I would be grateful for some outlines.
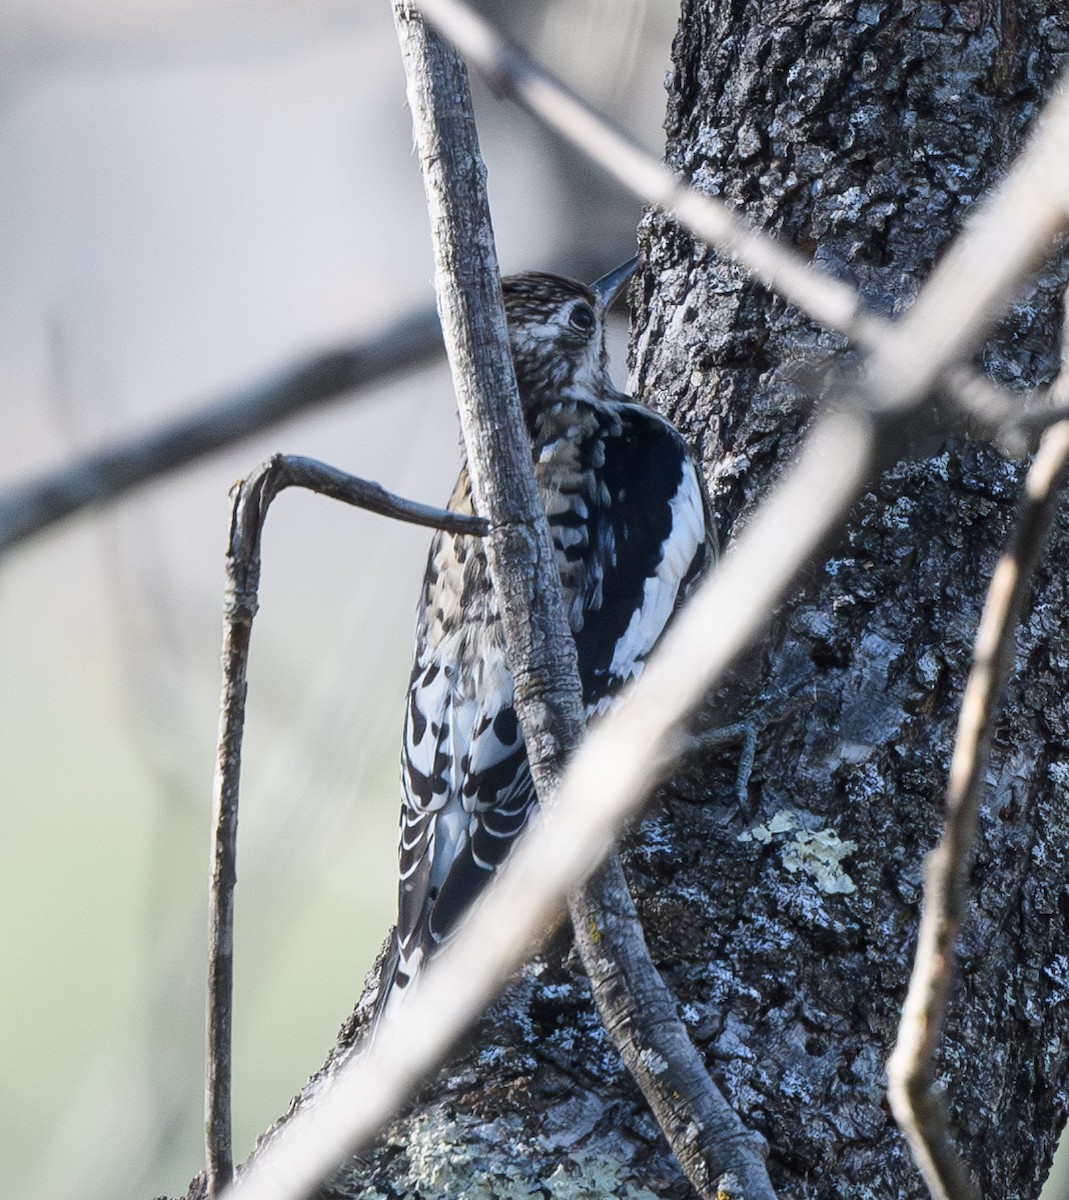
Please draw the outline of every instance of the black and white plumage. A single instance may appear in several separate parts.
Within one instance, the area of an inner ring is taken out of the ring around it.
[[[667,421],[616,391],[609,380],[603,332],[604,313],[635,268],[632,262],[590,287],[548,274],[524,274],[502,281],[512,354],[531,441],[536,477],[552,534],[588,717],[607,709],[622,686],[639,673],[684,594],[715,556],[715,532],[700,475],[680,435]],[[438,532],[432,544],[420,602],[402,756],[399,913],[390,956],[382,972],[376,1013],[390,1012],[416,974],[506,858],[536,802],[506,660],[502,626],[482,547],[477,539]],[[462,468],[449,508],[473,512],[467,467]]]

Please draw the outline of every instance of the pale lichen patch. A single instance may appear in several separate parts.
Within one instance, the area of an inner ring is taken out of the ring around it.
[[[803,872],[811,879],[818,889],[826,894],[849,894],[856,891],[856,885],[842,866],[843,861],[859,847],[855,841],[841,839],[831,828],[813,830],[804,827],[798,815],[788,809],[781,809],[766,823],[757,825],[738,835],[738,841],[752,841],[765,845],[775,842],[782,847],[782,862],[790,873]]]

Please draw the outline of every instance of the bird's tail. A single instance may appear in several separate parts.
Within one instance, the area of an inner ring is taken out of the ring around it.
[[[379,977],[378,989],[371,1017],[367,1027],[366,1037],[369,1044],[385,1021],[391,1019],[402,1006],[418,974],[424,956],[419,948],[413,956],[402,956],[396,930],[391,934],[389,947],[383,957]]]
[[[390,935],[389,946],[382,960],[378,980],[378,988],[371,1017],[365,1032],[365,1038],[368,1044],[376,1035],[382,1023],[395,986],[400,959],[397,935],[395,929]]]

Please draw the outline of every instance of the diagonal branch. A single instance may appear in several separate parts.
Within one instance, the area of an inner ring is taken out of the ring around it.
[[[408,314],[382,333],[353,344],[322,353],[288,367],[259,382],[154,429],[84,455],[68,465],[0,492],[0,553],[84,509],[112,502],[135,488],[292,417],[430,361],[441,353],[441,334],[435,313],[429,309]]]
[[[486,523],[480,518],[439,510],[396,496],[375,483],[364,481],[309,458],[275,455],[235,489],[226,566],[227,582],[224,608],[223,681],[218,749],[214,779],[209,908],[209,950],[205,1102],[206,1144],[209,1194],[214,1195],[230,1182],[233,1173],[230,1094],[233,969],[233,931],[238,797],[251,626],[258,607],[261,533],[271,501],[286,487],[299,486],[386,516],[426,526],[479,535],[486,532]]]

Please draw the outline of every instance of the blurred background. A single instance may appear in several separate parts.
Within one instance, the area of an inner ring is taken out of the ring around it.
[[[432,301],[429,234],[388,0],[5,0],[0,18],[0,488],[261,378],[299,355],[387,328],[395,317]],[[275,450],[312,455],[426,502],[445,502],[459,462],[454,401],[442,366],[297,420],[24,545],[0,566],[0,1176],[5,1196],[53,1200],[181,1194],[201,1164],[202,1040],[209,804],[217,721],[224,551],[231,483]],[[327,1053],[394,914],[398,744],[415,604],[429,534],[291,491],[271,511],[253,650],[239,848],[235,1031],[235,1152],[241,1158]],[[503,269],[548,268],[591,279],[631,254],[639,210],[544,136],[528,119],[479,90],[477,97]],[[548,0],[490,6],[529,48],[655,151],[661,146],[662,91],[676,15],[674,0]]]

